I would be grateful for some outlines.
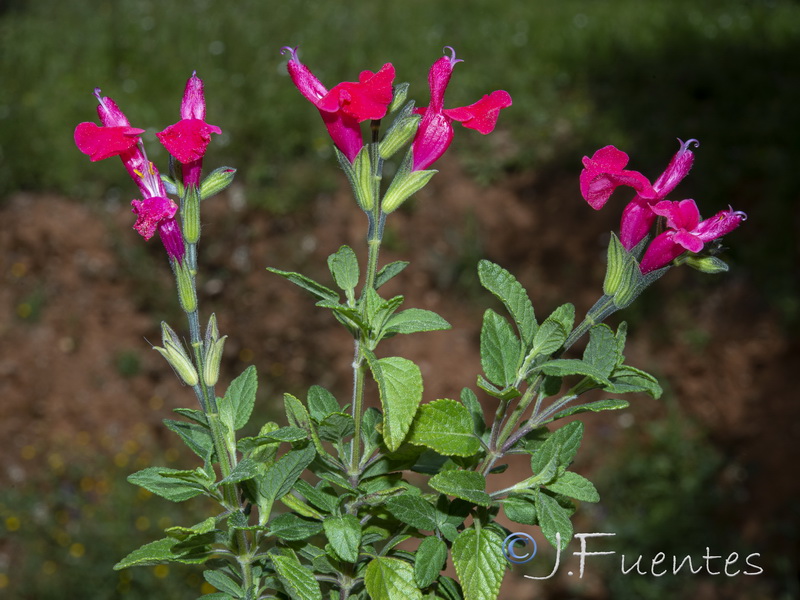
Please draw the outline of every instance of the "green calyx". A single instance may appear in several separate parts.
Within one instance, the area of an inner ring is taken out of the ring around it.
[[[199,381],[197,372],[190,358],[184,349],[180,339],[175,332],[166,322],[162,322],[162,341],[163,347],[154,347],[168,362],[183,381],[188,385],[195,386]]]

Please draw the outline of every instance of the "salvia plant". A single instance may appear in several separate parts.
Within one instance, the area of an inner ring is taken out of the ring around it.
[[[486,135],[494,129],[499,113],[513,102],[507,91],[494,91],[468,106],[445,108],[444,94],[458,60],[451,48],[429,68],[430,101],[424,108],[407,99],[408,84],[394,84],[395,70],[390,63],[327,89],[297,57],[296,49],[285,48],[288,72],[301,94],[319,110],[358,206],[366,215],[367,262],[362,266],[352,248],[343,246],[328,258],[331,280],[321,283],[301,274],[270,267],[268,271],[305,290],[316,306],[326,310],[353,336],[354,348],[342,349],[353,370],[352,395],[342,399],[314,384],[303,398],[284,394],[285,423],[265,422],[254,436],[238,437],[253,411],[257,387],[256,367],[248,367],[218,396],[217,387],[225,340],[212,313],[202,328],[196,289],[201,205],[231,184],[236,170],[223,166],[202,177],[203,158],[212,135],[222,130],[207,123],[203,83],[194,73],[186,84],[178,121],[156,135],[171,155],[168,174],[162,174],[146,156],[139,128],[133,127],[115,102],[95,89],[101,125],[81,122],[75,130],[75,144],[94,161],[119,156],[142,196],[132,202],[136,229],[146,240],[159,233],[175,277],[178,300],[188,322],[188,337],[162,322],[162,345],[155,348],[196,396],[199,407],[175,409],[181,419],[163,421],[199,458],[197,468],[184,470],[155,466],[131,474],[129,481],[175,503],[205,495],[219,505],[204,521],[166,529],[163,537],[131,552],[116,565],[117,569],[171,562],[204,565],[204,578],[219,591],[202,597],[209,600],[252,599],[493,600],[510,565],[503,550],[509,531],[495,521],[501,509],[510,522],[539,527],[544,538],[563,550],[573,534],[570,518],[579,502],[598,502],[598,492],[589,480],[570,469],[585,428],[579,419],[560,426],[562,419],[585,413],[626,408],[622,398],[581,401],[582,394],[598,389],[614,396],[642,392],[657,398],[662,392],[655,377],[625,362],[626,324],[613,329],[602,321],[631,302],[666,271],[683,263],[710,274],[728,269],[717,256],[720,237],[736,228],[746,215],[728,209],[702,221],[694,200],[666,200],[692,167],[694,139],[684,142],[654,184],[639,172],[625,169],[629,156],[611,145],[584,159],[578,187],[591,208],[600,209],[620,185],[636,192],[623,211],[619,235],[611,233],[605,279],[599,300],[576,325],[575,307],[567,302],[538,320],[530,296],[510,271],[484,259],[476,267],[481,285],[504,306],[504,315],[487,308],[480,332],[481,373],[456,398],[424,399],[421,370],[410,358],[382,355],[379,346],[388,337],[449,329],[446,319],[426,309],[402,308],[404,296],[382,296],[382,286],[409,266],[404,260],[381,265],[379,256],[386,219],[437,173],[430,168],[445,152],[454,137],[453,121]],[[530,457],[530,471],[510,487],[495,483],[513,453]],[[383,162],[406,149],[389,183],[383,184]],[[373,379],[379,397],[368,406],[366,379]],[[587,335],[584,351],[579,356],[569,350]],[[442,573],[450,557],[458,580]]]

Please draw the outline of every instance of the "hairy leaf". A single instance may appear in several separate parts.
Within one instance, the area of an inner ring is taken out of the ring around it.
[[[367,353],[368,363],[379,389],[379,393],[383,410],[383,438],[388,449],[394,451],[398,449],[405,438],[413,420],[422,397],[423,387],[422,377],[419,367],[411,361],[400,357],[392,357],[377,359],[372,354]]]
[[[447,556],[447,546],[444,541],[436,537],[432,536],[423,539],[419,546],[415,555],[414,570],[415,581],[420,588],[424,588],[430,585],[439,575],[444,566]]]
[[[589,502],[598,502],[600,498],[598,493],[594,485],[589,480],[578,474],[570,471],[566,471],[555,481],[546,485],[547,489],[555,493],[561,494],[579,500]]]
[[[556,533],[560,534],[560,550],[565,549],[573,534],[573,530],[568,510],[561,506],[556,499],[543,492],[537,490],[535,497],[535,501],[538,520],[542,533],[549,542],[555,547],[559,547],[557,540]]]
[[[507,320],[488,308],[484,314],[483,323],[480,336],[481,362],[483,370],[490,381],[501,387],[510,386],[515,382],[521,359],[521,347],[520,342]]]
[[[536,320],[533,306],[525,289],[511,273],[498,265],[482,259],[478,265],[478,273],[481,284],[501,301],[509,312],[516,323],[525,346],[530,346],[538,327]]]
[[[472,456],[480,450],[480,444],[473,432],[473,423],[468,409],[458,402],[450,399],[440,399],[425,405],[421,406],[408,437],[408,443],[429,447],[442,455],[467,457]]]
[[[279,270],[268,266],[267,270],[283,277],[309,292],[320,300],[338,302],[339,296],[336,292],[299,273]]]
[[[454,565],[463,589],[465,600],[497,600],[501,583],[504,576],[507,564],[503,551],[503,542],[502,538],[489,529],[483,528],[479,530],[469,528],[460,533],[453,544],[452,551]]]
[[[356,255],[352,248],[346,245],[342,245],[336,253],[330,255],[327,260],[330,271],[337,285],[343,290],[349,293],[358,285],[359,275],[359,267]]]
[[[375,557],[367,566],[364,579],[365,586],[371,600],[422,600],[422,594],[415,584],[414,579],[414,569],[410,564],[400,559],[385,557]]]
[[[271,556],[273,565],[282,584],[292,600],[322,600],[322,593],[319,585],[312,571],[301,564],[294,556],[278,555]]]
[[[485,491],[486,484],[485,479],[482,474],[472,471],[446,471],[436,475],[429,480],[430,487],[448,496],[454,496],[475,504],[488,507],[491,503],[491,498]]]
[[[236,431],[246,425],[251,415],[256,398],[257,384],[256,367],[251,365],[244,372],[231,382],[224,396],[219,402],[218,407],[221,419],[231,430]]]
[[[452,326],[443,318],[434,312],[416,308],[411,308],[402,311],[391,316],[386,323],[384,330],[385,335],[402,334],[407,334],[430,331],[447,330]]]

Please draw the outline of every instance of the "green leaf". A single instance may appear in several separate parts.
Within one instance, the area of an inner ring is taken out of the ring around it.
[[[593,365],[578,359],[556,359],[544,363],[538,367],[541,371],[547,375],[560,377],[564,377],[572,375],[580,375],[588,377],[599,385],[605,386],[610,384],[610,381]]]
[[[320,300],[338,302],[339,296],[336,292],[324,286],[309,278],[298,273],[279,270],[268,266],[267,270],[281,276],[309,292]]]
[[[318,521],[301,518],[291,513],[284,513],[272,519],[269,523],[269,533],[279,538],[291,541],[297,541],[308,538],[321,532],[323,528],[322,524]]]
[[[244,598],[244,590],[234,581],[230,577],[219,571],[209,570],[203,571],[203,576],[207,582],[219,590],[235,598]]]
[[[424,538],[419,546],[415,555],[414,570],[414,578],[419,588],[424,588],[432,584],[439,575],[444,566],[448,552],[445,542],[434,536]]]
[[[196,409],[182,408],[174,408],[173,411],[194,421],[203,426],[207,428],[209,427],[208,420],[205,412]]]
[[[352,416],[341,412],[337,412],[329,415],[322,421],[319,427],[319,438],[326,441],[335,442],[340,441],[352,435],[354,431],[354,421]]]
[[[377,360],[372,353],[366,353],[368,363],[379,389],[379,393],[383,410],[383,438],[388,449],[394,451],[398,449],[405,438],[409,430],[422,397],[423,387],[422,377],[419,367],[411,361],[400,357],[390,357]]]
[[[598,324],[591,328],[589,333],[590,339],[584,352],[583,359],[585,363],[592,365],[599,374],[607,378],[618,364],[618,346],[617,339],[611,328],[604,324]]]
[[[307,396],[307,400],[308,410],[312,419],[319,423],[329,415],[336,412],[340,412],[341,408],[338,402],[331,392],[321,386],[315,385],[309,388]]]
[[[484,314],[480,340],[481,364],[488,379],[495,384],[502,387],[510,386],[515,382],[521,359],[521,347],[520,342],[507,320],[488,308]]]
[[[302,473],[315,457],[315,451],[313,445],[309,445],[304,448],[290,451],[279,460],[268,468],[263,476],[258,479],[259,495],[270,505],[289,492]],[[265,505],[259,504],[260,508]],[[270,510],[264,512],[268,514]]]
[[[128,476],[127,480],[131,483],[142,487],[155,494],[174,502],[181,502],[203,493],[203,486],[199,484],[190,484],[177,478],[167,477],[162,473],[194,473],[190,471],[180,471],[163,467],[149,467]]]
[[[586,412],[598,412],[606,410],[615,410],[627,408],[630,402],[618,399],[605,399],[580,405],[573,406],[557,413],[553,415],[552,420],[558,419]]]
[[[531,345],[538,326],[536,320],[533,306],[525,289],[511,273],[498,265],[482,259],[478,265],[478,273],[481,284],[501,301],[509,312],[517,325],[523,342],[526,347]]]
[[[470,389],[466,387],[462,389],[460,396],[461,401],[465,406],[470,414],[473,424],[473,431],[476,435],[481,436],[487,431],[487,427],[482,408],[475,393]]]
[[[362,534],[359,520],[355,515],[347,514],[340,517],[331,517],[326,519],[323,523],[325,533],[334,551],[338,557],[347,562],[354,563],[358,560],[359,548]]]
[[[500,588],[506,569],[507,563],[503,550],[503,540],[495,533],[485,528],[478,530],[470,528],[460,533],[453,545],[452,550],[453,562],[463,589],[465,600],[497,600]]]
[[[533,340],[533,348],[532,352],[534,356],[539,355],[550,355],[561,347],[571,331],[574,323],[575,310],[573,304],[564,304],[555,310],[540,326]]]
[[[537,490],[535,497],[535,502],[539,525],[545,538],[555,547],[559,547],[564,551],[572,536],[573,530],[568,511],[557,502],[555,498]],[[556,534],[560,534],[560,546],[557,539]]]
[[[436,599],[449,600],[463,600],[463,596],[459,584],[453,579],[442,574],[438,579],[437,583],[438,587]]]
[[[178,562],[186,564],[200,564],[209,558],[208,556],[200,557],[182,557],[172,551],[173,547],[178,544],[178,540],[168,537],[147,544],[133,551],[124,558],[114,565],[113,570],[119,570],[135,566],[147,566],[161,564],[171,562]]]
[[[359,267],[357,258],[355,252],[348,245],[342,245],[337,252],[330,255],[327,260],[330,271],[337,285],[343,290],[350,294],[354,288],[358,285],[359,275]]]
[[[257,387],[257,376],[255,366],[251,365],[244,372],[231,382],[224,396],[219,402],[218,406],[221,419],[234,431],[241,429],[248,422],[255,403]]]
[[[579,500],[589,502],[598,502],[600,498],[595,486],[588,480],[579,474],[570,471],[566,471],[555,481],[545,486],[552,492],[560,494]]]
[[[213,453],[213,443],[209,429],[201,425],[187,422],[164,419],[163,422],[168,429],[178,434],[187,446],[201,458],[204,460],[208,459]]]
[[[501,390],[496,387],[482,376],[478,374],[477,381],[477,386],[491,396],[498,399],[509,401],[522,395],[519,390],[519,389],[513,386],[508,386]]]
[[[313,571],[304,566],[293,556],[286,556],[273,554],[271,558],[274,567],[282,584],[292,600],[322,600],[323,596],[319,584],[314,575]]]
[[[430,487],[448,496],[454,496],[475,504],[488,507],[491,503],[491,498],[485,491],[486,485],[485,478],[479,473],[472,471],[446,471],[436,475],[429,480]]]
[[[249,457],[245,457],[239,462],[230,474],[217,484],[218,486],[231,483],[236,483],[256,477],[261,471],[261,465],[256,461]]]
[[[406,261],[396,261],[386,265],[377,273],[375,281],[374,288],[377,289],[404,270],[410,263]]]
[[[402,311],[391,316],[388,320],[384,328],[385,335],[404,334],[451,329],[451,325],[439,315],[432,311],[415,308],[411,308]]]
[[[420,496],[410,494],[406,494],[401,496],[393,498],[386,503],[386,507],[391,514],[400,521],[417,529],[428,531],[434,531],[437,526],[437,512],[435,507],[429,502]]]
[[[480,444],[473,432],[473,422],[468,409],[455,400],[445,399],[440,399],[420,407],[407,440],[411,444],[424,446],[430,448],[443,455],[450,456],[472,456],[480,450]]]
[[[514,522],[529,525],[537,525],[537,520],[535,502],[527,497],[520,495],[512,495],[502,500],[503,509],[508,519]]]
[[[650,374],[643,371],[627,365],[622,365],[614,371],[611,377],[611,384],[602,388],[607,392],[617,394],[639,392],[645,392],[656,400],[660,397],[663,391],[656,378]]]
[[[386,557],[375,557],[367,566],[364,579],[365,586],[371,600],[422,600],[422,594],[414,582],[414,569],[410,564],[399,559]]]
[[[301,479],[297,481],[296,490],[313,505],[326,512],[331,513],[335,510],[338,504],[339,500],[338,496],[333,489],[326,483],[322,482],[316,487]]]
[[[584,430],[584,424],[579,421],[574,421],[554,431],[534,454],[531,459],[531,468],[535,474],[545,469],[553,456],[557,456],[557,462],[559,469],[562,473],[572,461],[580,445]]]

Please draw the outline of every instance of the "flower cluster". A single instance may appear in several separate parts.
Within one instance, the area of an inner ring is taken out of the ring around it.
[[[283,52],[291,54],[287,67],[292,80],[304,97],[317,107],[336,147],[352,162],[364,144],[359,124],[367,120],[377,120],[384,117],[393,99],[393,81],[396,71],[391,63],[387,63],[376,73],[364,70],[359,76],[359,81],[339,83],[329,91],[323,85],[297,57],[296,48],[284,47]],[[444,95],[455,64],[461,61],[450,47],[446,47],[452,56],[444,56],[432,64],[429,74],[431,100],[428,107],[415,109],[415,113],[423,117],[412,143],[413,159],[412,171],[425,170],[443,155],[453,139],[452,121],[460,122],[465,127],[487,134],[494,129],[500,110],[511,105],[512,101],[508,93],[501,90],[495,91],[470,106],[447,109],[443,106]]]
[[[592,157],[583,157],[584,168],[580,176],[580,187],[582,195],[595,211],[603,207],[617,187],[624,186],[633,188],[636,194],[623,211],[620,229],[620,242],[629,251],[646,238],[658,216],[666,218],[666,230],[658,234],[648,246],[640,263],[641,272],[645,274],[664,267],[686,251],[697,253],[701,251],[706,243],[716,240],[735,229],[747,216],[741,211],[725,210],[708,219],[701,221],[699,211],[694,201],[690,199],[674,202],[665,199],[686,176],[691,168],[695,156],[689,146],[699,144],[693,139],[686,142],[680,141],[680,148],[663,172],[653,184],[639,172],[625,169],[629,159],[627,154],[610,145],[596,151]]]
[[[102,96],[98,87],[94,93],[99,103],[97,110],[101,126],[91,122],[80,123],[75,129],[74,138],[77,147],[94,162],[119,155],[128,173],[139,189],[142,197],[131,202],[132,211],[138,216],[133,228],[147,241],[158,231],[169,257],[181,264],[186,251],[181,229],[176,219],[178,205],[167,196],[166,189],[158,169],[147,158],[141,140],[142,129],[132,127],[127,118],[111,98]],[[164,146],[183,166],[183,182],[186,187],[198,187],[202,161],[212,133],[220,134],[221,128],[205,123],[205,104],[202,81],[194,73],[187,82],[181,107],[181,121],[156,134]]]

